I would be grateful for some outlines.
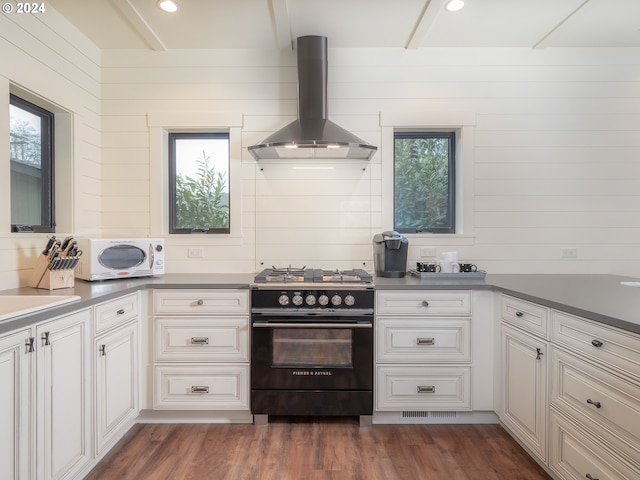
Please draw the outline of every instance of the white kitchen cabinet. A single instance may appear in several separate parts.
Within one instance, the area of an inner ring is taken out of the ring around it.
[[[502,422],[521,443],[545,465],[547,460],[547,432],[548,390],[547,386],[549,341],[548,337],[550,312],[548,308],[523,300],[502,294],[501,299],[501,317],[500,338],[501,345],[500,380],[500,401],[499,415]]]
[[[154,291],[154,390],[154,410],[221,410],[249,411],[249,290],[231,289],[168,290],[160,289]]]
[[[561,312],[553,311],[551,370],[551,414],[553,419],[551,435],[550,468],[564,480],[585,478],[587,472],[594,478],[640,479],[640,372],[637,367],[640,363],[640,336]],[[579,441],[568,426],[574,426],[576,431],[582,431],[587,440]],[[582,455],[572,454],[567,445],[584,452]]]
[[[34,466],[33,457],[34,450],[31,444],[35,437],[31,430],[36,426],[33,422],[35,412],[33,408],[32,397],[34,356],[31,351],[31,343],[34,339],[33,329],[29,328],[0,336],[0,383],[3,389],[3,393],[0,397],[0,459],[0,478],[22,480],[35,477],[32,470]]]
[[[550,413],[550,454],[549,465],[555,475],[562,480],[582,480],[586,479],[599,480],[637,480],[640,476],[640,470],[627,459],[622,458],[618,453],[609,446],[594,439],[593,432],[581,428],[579,424],[575,423],[557,411],[552,409]]]
[[[92,459],[91,444],[91,359],[90,354],[91,342],[90,331],[91,309],[86,309],[40,324],[36,325],[36,430],[37,478],[44,480],[73,478]]]
[[[503,324],[501,328],[501,348],[502,356],[501,367],[502,389],[502,409],[500,413],[500,419],[523,444],[543,462],[547,460],[547,431],[546,426],[547,398],[547,359],[548,343],[540,338],[530,335],[510,326]]]
[[[375,411],[380,412],[397,412],[470,411],[472,407],[471,385],[472,367],[471,331],[472,327],[471,312],[472,297],[469,291],[413,290],[377,290],[376,295]]]
[[[139,412],[139,350],[138,339],[139,317],[139,292],[99,304],[94,307],[96,332],[101,333],[94,338],[93,351],[95,362],[94,402],[95,408],[95,455],[99,456],[119,439],[132,425]]]
[[[172,365],[156,365],[155,400],[155,408],[162,409],[197,410],[244,410],[248,408],[248,370],[244,365],[230,364],[198,365]]]
[[[378,410],[411,411],[424,410],[431,411],[435,410],[442,411],[470,410],[471,367],[430,367],[422,365],[397,366],[379,365],[377,369],[377,381],[376,402]]]

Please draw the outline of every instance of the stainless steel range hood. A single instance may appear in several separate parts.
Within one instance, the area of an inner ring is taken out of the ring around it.
[[[290,158],[354,159],[369,160],[375,153],[377,149],[333,122],[327,119],[327,38],[320,36],[306,36],[297,38],[298,100],[298,119],[266,138],[261,143],[247,148],[256,160]]]

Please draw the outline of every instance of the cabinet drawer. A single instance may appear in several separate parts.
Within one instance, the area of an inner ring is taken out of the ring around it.
[[[95,317],[95,333],[98,334],[119,325],[126,323],[139,315],[139,294],[135,293],[112,300],[98,304],[94,307]]]
[[[471,294],[467,291],[418,290],[414,291],[388,290],[388,291],[376,291],[376,313],[386,315],[386,314],[409,315],[462,315],[471,313]]]
[[[236,317],[212,316],[208,318],[192,317],[158,317],[154,318],[155,342],[155,361],[189,362],[216,361],[244,362],[249,360],[249,338],[248,340],[249,324],[249,317]]]
[[[539,335],[544,338],[548,338],[549,309],[533,303],[503,295],[501,305],[501,314],[503,320],[531,333]]]
[[[635,480],[640,478],[640,468],[619,457],[616,453],[595,440],[593,434],[583,430],[552,409],[550,419],[550,458],[549,467],[564,480],[582,480],[589,478],[604,480]]]
[[[427,411],[434,410],[471,410],[470,373],[470,367],[430,367],[426,368],[422,366],[377,366],[376,408],[380,411],[419,410]]]
[[[552,352],[552,402],[559,408],[571,415],[576,415],[586,424],[596,423],[596,428],[605,428],[615,435],[624,437],[630,445],[640,445],[640,385],[630,382],[579,358],[554,348]],[[640,449],[634,452],[640,458]]]
[[[195,315],[204,314],[241,314],[248,315],[249,311],[249,292],[245,290],[235,290],[213,289],[204,290],[181,289],[177,290],[154,290],[154,313],[159,314],[191,314]]]
[[[557,311],[552,311],[552,339],[556,344],[561,345],[573,350],[580,355],[584,355],[591,359],[595,359],[608,364],[625,375],[630,377],[636,381],[640,378],[640,339],[638,335]]]
[[[249,382],[249,365],[209,365],[205,366],[187,365],[157,365],[154,367],[155,375],[154,409],[196,409],[219,410],[247,410],[249,406],[248,400]]]
[[[467,318],[427,319],[399,319],[387,317],[381,317],[377,323],[377,361],[382,363],[389,362],[401,363],[420,362],[442,363],[471,362],[471,320]]]

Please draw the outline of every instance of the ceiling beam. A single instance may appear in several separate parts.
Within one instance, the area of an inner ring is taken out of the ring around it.
[[[421,47],[428,32],[439,14],[443,11],[445,2],[447,0],[426,0],[422,11],[413,29],[405,46],[405,49],[416,49]]]
[[[167,51],[167,48],[141,15],[129,0],[110,0],[126,21],[132,28],[135,33],[139,35],[142,40],[153,50],[158,51]]]
[[[288,10],[288,0],[270,0],[270,5],[271,9],[274,33],[276,38],[277,45],[280,50],[294,50],[293,41],[291,33],[290,18]]]
[[[558,30],[575,14],[591,0],[585,0],[579,5],[546,34],[536,43],[533,45],[533,49],[538,49],[543,48],[547,40]]]

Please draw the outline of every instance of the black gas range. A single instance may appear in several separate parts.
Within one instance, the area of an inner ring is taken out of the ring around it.
[[[267,269],[257,275],[251,290],[252,349],[251,374],[251,406],[255,424],[267,424],[269,415],[338,416],[359,416],[361,425],[370,425],[373,407],[373,329],[374,293],[372,276],[362,269],[344,271],[287,267]]]

